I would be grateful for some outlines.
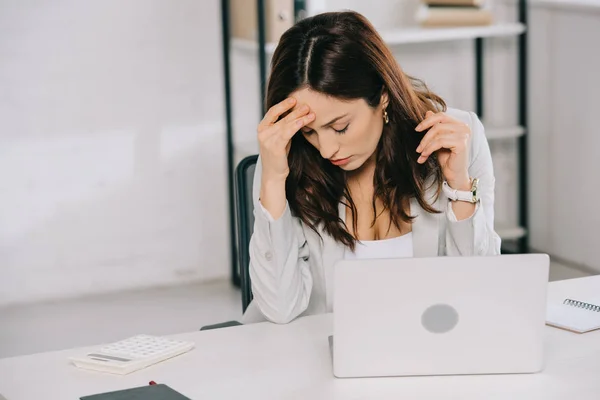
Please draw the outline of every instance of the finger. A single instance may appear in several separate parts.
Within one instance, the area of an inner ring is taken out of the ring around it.
[[[426,156],[419,156],[418,160],[417,158],[417,163],[422,164],[426,162],[430,157],[431,156],[424,157]],[[446,151],[451,152],[448,150],[444,149],[440,149],[439,148],[438,153],[441,151]]]
[[[309,113],[310,109],[308,105],[304,104],[294,109],[287,115],[282,119],[278,122],[286,124],[292,122]]]
[[[279,103],[271,107],[267,112],[260,123],[258,128],[265,128],[269,126],[274,124],[278,120],[281,115],[292,108],[296,103],[296,99],[290,97]]]
[[[269,149],[273,152],[278,152],[283,151],[286,149],[294,135],[304,126],[316,118],[314,113],[310,113],[309,115],[303,116],[296,120],[291,122],[284,127],[277,130],[278,134],[273,134],[266,138],[264,142],[265,147]]]
[[[445,122],[453,122],[454,120],[446,114],[442,112],[436,113],[432,113],[428,112],[425,119],[419,123],[415,129],[417,131],[422,131],[427,129],[438,123]]]
[[[445,146],[441,143],[439,139],[435,139],[437,140],[432,141],[428,147],[426,148],[427,152],[428,153],[422,152],[417,160],[417,162],[421,164],[426,162],[433,153],[446,150],[451,151],[452,150],[447,150]],[[446,145],[448,145],[447,142]]]
[[[420,154],[424,148],[437,136],[442,128],[441,124],[438,124],[431,128],[425,135],[422,139],[418,146],[416,150]]]
[[[416,151],[420,153],[439,133],[456,133],[465,132],[465,124],[445,123],[439,123],[434,126],[428,131],[419,144]]]
[[[304,126],[312,122],[315,118],[315,112],[310,113],[302,116],[293,121],[289,122],[283,130],[282,133],[282,137],[286,138],[288,141]]]
[[[442,149],[447,149],[453,152],[457,152],[457,150],[463,147],[464,143],[463,137],[460,135],[444,134],[440,134],[424,149],[417,161],[420,162],[424,162],[433,153]]]
[[[297,133],[299,129],[315,120],[315,113],[310,113],[306,115],[301,115],[306,111],[300,111],[296,114],[298,117],[292,120],[283,120],[259,132],[258,137],[259,142],[263,142],[267,141],[272,137],[283,137],[287,142]]]

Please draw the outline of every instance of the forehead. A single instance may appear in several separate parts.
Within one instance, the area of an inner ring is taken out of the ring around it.
[[[358,111],[363,107],[369,107],[363,99],[347,100],[341,100],[341,99],[319,93],[307,88],[303,88],[292,93],[290,96],[297,100],[297,104],[295,108],[307,104],[316,115],[317,120],[323,118],[336,117],[342,114],[351,113]]]

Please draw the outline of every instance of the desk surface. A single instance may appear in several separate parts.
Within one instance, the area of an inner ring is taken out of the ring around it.
[[[459,399],[464,400],[473,399],[548,400],[559,399],[596,400],[600,398],[600,331],[580,335],[548,327],[546,331],[546,368],[542,373],[526,375],[453,376],[439,377],[347,379],[333,378],[327,337],[332,333],[332,319],[330,314],[303,318],[284,326],[267,323],[177,335],[173,337],[195,341],[196,349],[184,355],[126,376],[103,374],[78,369],[69,364],[66,357],[84,352],[84,348],[22,356],[0,360],[0,392],[9,400],[61,400],[76,399],[84,395],[144,385],[151,380],[168,385],[193,399],[303,399],[395,399],[404,398]],[[550,285],[549,298],[563,298],[577,280],[569,280]],[[593,280],[600,285],[600,276]]]

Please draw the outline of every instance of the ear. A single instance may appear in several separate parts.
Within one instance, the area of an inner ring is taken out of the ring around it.
[[[389,96],[387,90],[383,89],[383,90],[380,101],[380,105],[383,111],[384,110],[387,108],[387,107],[389,103]]]

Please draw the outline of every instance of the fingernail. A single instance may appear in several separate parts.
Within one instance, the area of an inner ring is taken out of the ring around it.
[[[418,131],[420,130],[421,126],[420,124],[416,126],[415,130]]]
[[[307,117],[310,121],[311,120],[315,117],[315,114],[313,113],[311,113],[307,115]]]
[[[302,112],[307,112],[309,109],[310,108],[306,105],[303,105],[300,110]]]
[[[302,119],[300,119],[296,121],[296,125],[298,126],[302,126],[304,122]]]
[[[293,98],[289,98],[288,101],[289,104],[293,104],[295,101],[295,99]]]

